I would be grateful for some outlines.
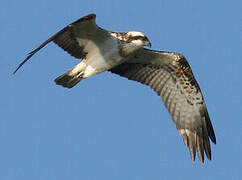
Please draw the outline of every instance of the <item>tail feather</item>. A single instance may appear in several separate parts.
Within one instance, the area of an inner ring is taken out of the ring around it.
[[[71,88],[73,87],[83,79],[81,73],[73,75],[70,72],[70,71],[62,75],[55,79],[55,83],[58,85],[60,85],[67,88]]]

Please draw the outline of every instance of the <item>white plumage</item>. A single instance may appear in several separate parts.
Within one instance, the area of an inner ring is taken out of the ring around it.
[[[143,46],[152,46],[147,37],[142,32],[131,31],[127,33],[121,33],[105,30],[97,26],[95,22],[96,14],[90,14],[80,19],[69,25],[51,37],[28,55],[24,61],[17,68],[14,73],[28,60],[37,52],[46,45],[52,41],[77,59],[83,60],[69,71],[55,79],[55,83],[64,87],[71,88],[76,85],[79,81],[104,71],[108,71],[149,86],[161,97],[173,120],[176,125],[178,131],[183,138],[185,144],[189,149],[192,160],[194,161],[197,152],[200,160],[204,163],[204,151],[211,161],[211,153],[210,140],[214,143],[216,143],[215,135],[200,88],[194,77],[191,69],[187,61],[184,56],[178,53],[151,50],[143,48]]]

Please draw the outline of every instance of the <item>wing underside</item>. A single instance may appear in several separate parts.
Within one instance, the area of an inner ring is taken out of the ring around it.
[[[212,125],[210,121],[206,106],[200,89],[193,75],[190,67],[187,61],[182,55],[174,53],[153,51],[144,49],[142,49],[126,63],[120,65],[112,69],[111,72],[118,74],[127,78],[149,86],[161,97],[173,120],[181,136],[183,137],[184,143],[190,150],[191,159],[194,161],[197,152],[201,162],[204,162],[204,151],[211,161],[211,150],[209,138],[216,144],[216,140]]]
[[[91,49],[87,49],[86,46],[90,40],[94,43],[102,42],[102,38],[104,38],[107,36],[108,32],[104,30],[97,26],[95,22],[96,16],[95,14],[91,14],[86,16],[85,16],[74,22],[70,24],[52,36],[38,47],[28,54],[28,56],[22,61],[14,72],[14,74],[36,53],[48,44],[48,43],[53,42],[57,44],[60,47],[67,52],[72,56],[78,59],[84,59]],[[97,39],[98,41],[95,40]]]

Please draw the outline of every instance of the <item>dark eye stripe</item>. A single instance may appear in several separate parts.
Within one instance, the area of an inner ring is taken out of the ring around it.
[[[143,36],[132,36],[134,37],[130,37],[131,42],[133,40],[139,40],[137,39],[143,40],[147,40],[147,37]]]

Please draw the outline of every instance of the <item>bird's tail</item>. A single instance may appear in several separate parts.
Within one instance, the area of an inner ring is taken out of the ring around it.
[[[71,70],[67,72],[55,79],[55,83],[58,85],[60,85],[67,88],[71,88],[73,87],[83,79],[82,74],[83,76],[83,72],[79,72],[74,74],[73,75],[72,70]]]

